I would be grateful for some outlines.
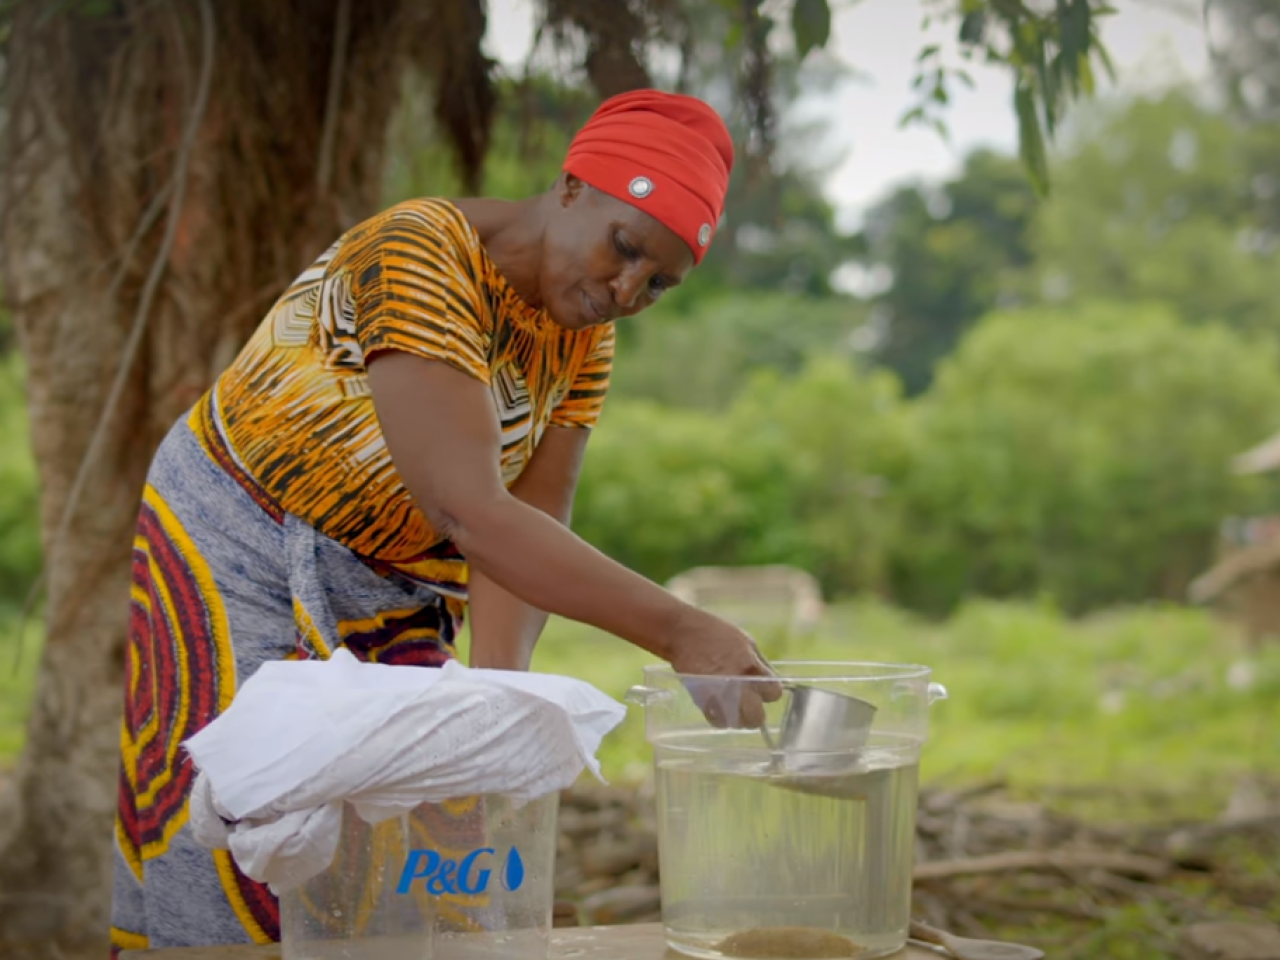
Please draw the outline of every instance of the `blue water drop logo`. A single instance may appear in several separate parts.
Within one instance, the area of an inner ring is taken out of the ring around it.
[[[507,856],[502,877],[504,887],[509,891],[516,891],[521,885],[525,875],[525,867],[517,848],[512,847]]]

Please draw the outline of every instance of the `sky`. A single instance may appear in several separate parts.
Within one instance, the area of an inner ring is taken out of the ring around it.
[[[830,124],[830,141],[822,150],[839,161],[825,182],[825,191],[836,208],[841,227],[851,230],[869,205],[906,179],[938,179],[956,170],[962,157],[977,145],[988,145],[1011,152],[1016,149],[1017,130],[1011,102],[1011,81],[1005,71],[977,64],[967,67],[976,84],[973,90],[955,84],[946,117],[951,134],[947,142],[929,127],[899,128],[899,117],[914,104],[911,84],[916,53],[927,43],[940,43],[949,64],[960,66],[951,25],[922,30],[922,0],[830,0],[836,8],[829,51],[856,70],[859,76],[806,108],[821,112]],[[1175,79],[1197,79],[1208,74],[1208,58],[1203,31],[1197,23],[1164,9],[1183,0],[1114,0],[1119,12],[1106,19],[1102,35],[1118,70],[1117,86],[1121,92],[1159,87]],[[489,0],[489,31],[486,39],[491,55],[515,69],[523,62],[533,33],[534,0]]]

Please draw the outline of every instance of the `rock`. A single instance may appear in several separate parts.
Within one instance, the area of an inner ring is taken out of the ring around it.
[[[659,888],[655,885],[640,887],[616,887],[598,892],[586,898],[582,904],[582,911],[588,919],[588,925],[608,925],[644,921],[659,915],[661,902]]]
[[[640,865],[648,852],[649,845],[644,837],[634,834],[625,838],[613,839],[602,839],[584,848],[580,860],[582,872],[589,878],[608,876],[617,876],[627,872]]]
[[[587,898],[602,891],[622,885],[617,877],[609,876],[600,876],[581,882],[575,889],[576,895],[580,898]]]
[[[1246,775],[1237,779],[1221,819],[1224,823],[1238,823],[1280,815],[1280,790],[1258,777]]]
[[[620,807],[613,807],[587,812],[568,810],[562,815],[559,827],[562,834],[575,840],[597,835],[604,832],[615,832],[625,829],[630,812]]]
[[[1229,922],[1210,922],[1191,925],[1182,930],[1179,940],[1179,960],[1280,960],[1280,927],[1268,924]]]
[[[562,854],[558,857],[554,881],[554,886],[557,894],[578,888],[586,879],[577,863],[577,859]]]
[[[656,884],[658,880],[658,874],[656,869],[650,870],[642,866],[628,872],[617,879],[617,886],[645,886]]]
[[[553,913],[553,927],[557,928],[576,927],[580,925],[578,907],[574,902],[563,900],[558,900],[554,902]]]

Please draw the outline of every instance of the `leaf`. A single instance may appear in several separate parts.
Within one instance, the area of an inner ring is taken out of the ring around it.
[[[829,40],[831,28],[831,11],[827,0],[796,0],[792,9],[792,27],[798,56],[802,61],[812,49],[824,47]]]
[[[1073,96],[1077,93],[1075,80],[1071,77],[1066,75],[1064,64],[1065,56],[1060,50],[1052,59],[1049,67],[1053,82],[1058,89],[1067,89]]]
[[[1045,122],[1048,135],[1052,137],[1054,133],[1055,121],[1058,110],[1058,86],[1052,71],[1048,67],[1045,57],[1045,48],[1042,40],[1037,53],[1035,65],[1040,85],[1040,93],[1044,106]]]
[[[985,36],[987,23],[985,10],[979,9],[971,13],[966,14],[961,21],[958,34],[959,42],[964,45],[977,45],[983,43]]]
[[[1032,14],[1021,0],[990,0],[991,5],[995,7],[997,12],[1012,23],[1019,22]]]
[[[1061,48],[1069,63],[1075,62],[1082,56],[1087,55],[1091,37],[1089,0],[1073,0],[1060,19]]]
[[[898,128],[905,128],[915,123],[922,122],[925,120],[925,112],[923,106],[916,106],[903,114],[899,121]]]
[[[770,35],[775,26],[775,22],[770,17],[760,16],[755,22],[752,28],[754,44],[761,50],[765,50]]]
[[[923,48],[916,57],[916,62],[919,63],[938,54],[940,50],[940,46],[936,44],[932,44]]]
[[[1117,76],[1114,64],[1107,49],[1102,42],[1095,28],[1091,33],[1092,40],[1091,51],[1102,66],[1108,78],[1113,84],[1116,80]]]
[[[1041,198],[1049,194],[1049,178],[1044,140],[1036,107],[1034,92],[1030,84],[1020,78],[1015,88],[1015,110],[1019,123],[1020,154],[1034,188]]]
[[[1079,63],[1079,74],[1080,88],[1085,95],[1092,96],[1096,88],[1096,82],[1091,63],[1087,56],[1081,56]]]
[[[933,89],[930,96],[936,102],[945,106],[949,101],[949,97],[946,89],[945,78],[943,72],[939,71],[934,83]]]

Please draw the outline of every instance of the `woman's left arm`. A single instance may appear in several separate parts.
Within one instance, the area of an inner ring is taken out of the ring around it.
[[[516,598],[473,569],[469,582],[470,662],[473,667],[519,670],[527,670],[548,615]],[[579,473],[591,430],[587,428],[547,426],[532,458],[511,489],[513,496],[569,526]]]

